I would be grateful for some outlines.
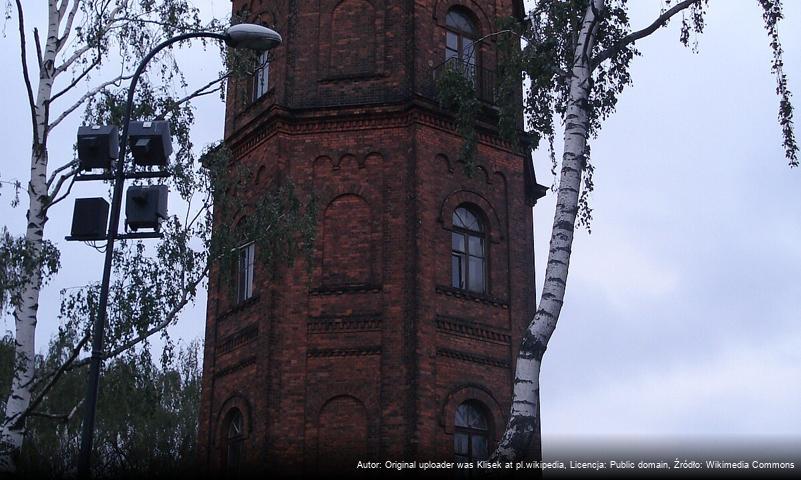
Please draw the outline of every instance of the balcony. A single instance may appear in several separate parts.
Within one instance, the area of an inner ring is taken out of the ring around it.
[[[456,71],[471,81],[476,91],[476,96],[480,101],[488,103],[492,105],[496,104],[495,95],[497,86],[495,72],[461,60],[457,58],[453,57],[433,68],[432,73],[433,84],[428,93],[434,98],[436,98],[436,86],[440,77],[446,72]]]

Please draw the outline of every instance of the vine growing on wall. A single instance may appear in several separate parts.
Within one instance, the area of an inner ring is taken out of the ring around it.
[[[468,177],[472,177],[475,171],[476,165],[475,161],[477,141],[476,123],[480,107],[480,103],[477,97],[474,77],[457,63],[453,63],[445,68],[438,77],[436,83],[438,99],[442,108],[454,112],[457,132],[463,139],[460,155],[465,165],[465,172]]]

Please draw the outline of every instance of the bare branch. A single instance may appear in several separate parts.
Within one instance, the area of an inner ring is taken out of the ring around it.
[[[38,387],[38,383],[43,381],[49,377],[49,380],[42,389],[30,403],[28,407],[14,420],[18,423],[22,421],[36,409],[59,379],[64,373],[77,367],[69,367],[73,364],[90,337],[88,332],[84,336],[73,349],[68,358],[59,368],[40,379],[34,388]]]
[[[67,417],[67,421],[68,421],[79,411],[82,404],[83,404],[84,398],[81,398],[78,402],[72,409],[69,413]]]
[[[57,93],[51,96],[48,103],[52,104],[56,99],[64,94],[74,87],[87,75],[98,65],[100,64],[100,57],[94,59],[90,66],[88,67],[66,87]]]
[[[96,95],[111,85],[117,85],[124,80],[130,79],[133,75],[121,75],[111,80],[102,83],[95,88],[89,91],[82,96],[53,121],[48,127],[50,129],[54,128],[70,114],[90,98]]]
[[[60,421],[65,423],[71,420],[80,408],[83,403],[84,399],[82,397],[76,404],[68,413],[62,414],[55,414],[47,412],[32,412],[28,415],[32,417],[37,417]]]
[[[74,0],[73,5],[68,15],[63,31],[62,36],[58,40],[57,53],[66,44],[72,29],[72,26],[80,4],[80,0]],[[68,0],[64,0],[65,4],[69,1]],[[64,4],[63,7],[66,7]]]
[[[33,136],[33,141],[34,145],[39,145],[39,137],[36,122],[37,109],[33,94],[32,87],[29,75],[29,71],[26,56],[26,44],[24,30],[24,16],[20,0],[15,0],[18,14],[18,18],[20,38],[20,46],[21,60],[23,75],[29,102],[31,116]]]
[[[143,333],[125,342],[112,350],[103,353],[102,358],[103,360],[114,357],[123,352],[137,345],[153,335],[163,330],[170,325],[183,308],[188,304],[190,300],[189,291],[196,289],[206,276],[209,270],[209,263],[199,275],[183,288],[183,294],[179,302],[167,313],[162,321]],[[91,358],[88,357],[73,363],[69,370],[81,367],[90,364]]]
[[[601,52],[591,61],[590,68],[593,69],[602,62],[612,57],[622,49],[627,46],[634,43],[638,40],[648,36],[659,28],[663,26],[676,14],[684,10],[694,4],[699,4],[702,0],[684,0],[666,11],[658,17],[655,21],[645,28],[627,35],[607,49]]]
[[[43,57],[41,45],[41,41],[39,35],[38,28],[34,28],[33,32],[34,34],[34,38],[37,55],[38,67],[40,73],[43,65]]]
[[[115,22],[120,21],[125,21],[134,23],[149,24],[170,28],[177,29],[175,30],[184,33],[207,31],[203,28],[176,28],[176,25],[173,23],[166,22],[145,18],[141,16],[137,16],[131,17],[126,16],[115,19]]]
[[[47,182],[46,184],[49,188],[50,187],[58,174],[63,171],[75,166],[76,162],[74,160],[69,162],[54,170],[51,174],[50,178]]]
[[[64,200],[70,193],[75,181],[75,174],[79,171],[76,169],[61,176],[53,191],[53,193],[49,195],[49,198],[53,198],[57,195],[63,184],[65,180],[69,178],[71,180],[66,192],[59,197],[54,199],[47,204],[44,208],[45,212],[58,203]]]
[[[91,44],[87,44],[82,47],[75,50],[71,56],[67,58],[64,62],[54,69],[54,77],[67,70],[72,64],[78,60],[87,52],[93,49],[95,47]],[[114,18],[114,17],[120,10],[123,4],[120,4],[108,13],[110,19],[100,30],[100,36],[104,35],[108,30],[111,25],[120,19]],[[67,37],[67,32],[65,32],[63,39]]]
[[[87,44],[80,48],[75,50],[72,55],[68,58],[60,65],[54,69],[54,75],[58,75],[62,73],[68,69],[71,65],[79,59],[87,52],[93,49],[95,47]]]
[[[216,84],[221,82],[229,77],[231,74],[226,74],[218,78],[209,82],[188,95],[170,104],[169,108],[173,108],[186,102],[194,98],[211,94],[220,90],[221,89],[221,85],[211,90],[206,90]],[[167,111],[163,111],[157,118],[163,118],[167,113]]]
[[[60,23],[66,13],[66,11],[69,0],[61,0],[60,4],[57,9],[58,17],[58,22]]]

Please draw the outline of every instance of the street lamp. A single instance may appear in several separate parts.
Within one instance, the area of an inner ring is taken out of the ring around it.
[[[113,180],[113,190],[109,224],[106,237],[107,242],[103,274],[101,285],[99,311],[93,326],[93,338],[90,368],[86,397],[85,416],[82,431],[78,471],[79,478],[89,478],[89,473],[101,362],[102,357],[104,329],[107,318],[107,308],[114,241],[119,238],[145,238],[157,236],[153,234],[136,234],[118,235],[124,180],[128,178],[165,177],[165,173],[126,175],[124,165],[135,87],[148,62],[159,52],[166,47],[177,42],[194,38],[210,38],[224,41],[229,47],[263,51],[271,49],[281,44],[282,40],[278,33],[268,28],[252,24],[238,24],[228,28],[225,33],[193,32],[176,36],[165,41],[153,48],[143,59],[133,75],[128,89],[126,109],[119,141],[113,177],[105,175],[84,175],[84,180],[93,180],[100,179]],[[86,152],[103,152],[104,160],[109,161],[116,157],[108,152],[109,144],[106,139],[82,137],[79,130],[79,155],[81,150],[81,139],[85,144]],[[149,148],[145,143],[137,143],[134,148]],[[116,135],[116,128],[113,132],[104,130],[105,134]],[[102,205],[98,205],[94,210],[103,211]],[[84,240],[87,238],[71,237],[67,239]],[[82,161],[82,166],[93,168],[91,163],[85,165]],[[166,208],[166,191],[163,202]]]

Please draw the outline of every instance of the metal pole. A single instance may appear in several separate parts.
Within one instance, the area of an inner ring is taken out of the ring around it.
[[[78,462],[78,478],[90,478],[90,465],[101,363],[103,359],[103,350],[104,330],[107,317],[107,308],[114,243],[118,233],[125,173],[124,166],[130,117],[132,112],[134,91],[140,76],[149,61],[162,49],[176,42],[188,39],[203,37],[219,39],[228,42],[230,38],[226,35],[208,32],[194,32],[173,37],[156,46],[140,63],[132,78],[128,90],[127,101],[122,133],[119,142],[119,153],[115,169],[110,221],[108,228],[104,267],[101,285],[99,309],[94,321],[91,361],[86,393],[86,399],[81,439],[81,447]]]

